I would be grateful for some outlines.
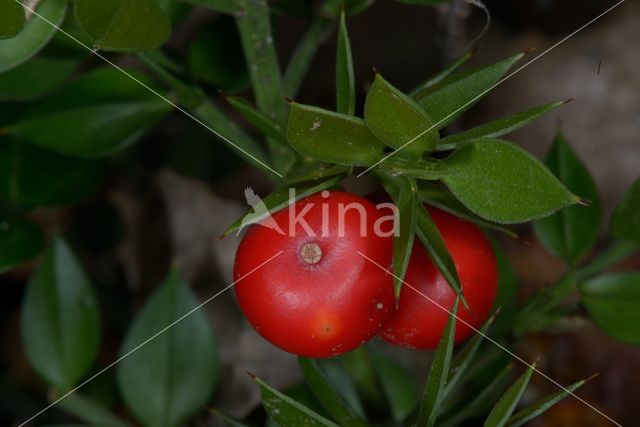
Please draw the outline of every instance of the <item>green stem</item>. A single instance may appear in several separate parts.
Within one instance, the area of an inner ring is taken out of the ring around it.
[[[271,167],[262,147],[254,140],[246,134],[228,117],[198,88],[186,84],[160,64],[154,56],[147,53],[141,53],[137,56],[161,79],[173,88],[177,94],[179,106],[190,116],[216,134],[221,136],[221,140],[227,144],[244,159],[270,176],[279,178],[275,171]]]

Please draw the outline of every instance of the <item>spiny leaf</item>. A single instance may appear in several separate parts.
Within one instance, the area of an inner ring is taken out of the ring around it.
[[[453,351],[454,344],[456,317],[458,305],[458,300],[456,300],[435,353],[425,388],[424,395],[419,411],[416,425],[419,427],[429,427],[434,426],[439,412],[439,406],[445,394],[445,389],[446,383],[449,373],[449,368]]]
[[[579,198],[566,189],[546,167],[531,155],[513,144],[499,140],[489,139],[480,139],[471,142],[458,149],[443,162],[447,172],[442,180],[462,203],[473,212],[488,220],[501,223],[519,223],[546,216],[565,206],[580,202]]]
[[[523,55],[518,54],[492,65],[457,74],[445,79],[439,83],[416,93],[413,97],[426,111],[439,128],[446,126],[483,97],[503,78],[508,71]]]
[[[23,304],[21,321],[22,337],[28,359],[37,372],[49,383],[64,391],[70,390],[86,372],[94,361],[100,339],[100,318],[97,302],[89,279],[71,250],[61,238],[55,238],[28,284]]]
[[[75,10],[77,19],[83,29],[92,39],[95,47],[103,50],[128,52],[146,50],[158,48],[166,42],[171,33],[171,23],[158,6],[151,0],[138,0],[134,1],[122,0],[75,0]]]
[[[449,65],[444,69],[436,74],[432,76],[420,84],[409,93],[412,98],[416,95],[421,92],[425,92],[429,88],[439,83],[452,74],[468,61],[474,55],[474,51],[469,51]]]
[[[295,189],[295,197],[291,197],[289,188],[284,187],[270,194],[262,200],[268,210],[265,212],[260,212],[252,211],[246,214],[237,220],[224,232],[223,236],[226,236],[244,226],[257,223],[268,215],[278,211],[303,198],[332,187],[341,181],[342,176],[338,176],[314,185],[299,187]]]
[[[254,107],[248,102],[242,98],[229,96],[225,98],[243,117],[253,125],[261,132],[265,135],[283,144],[287,144],[286,137],[282,128],[279,124]]]
[[[591,202],[589,206],[568,206],[553,215],[534,222],[534,230],[538,238],[544,245],[548,249],[557,256],[566,260],[569,264],[574,265],[591,249],[598,237],[602,213],[596,186],[589,172],[572,149],[562,134],[559,133],[556,137],[553,145],[546,159],[546,164],[549,168],[568,189]]]
[[[337,47],[336,70],[337,112],[339,113],[353,115],[355,114],[355,81],[353,63],[349,37],[346,25],[345,11],[343,9],[340,18]]]
[[[417,234],[427,251],[430,257],[444,277],[455,293],[461,295],[461,285],[455,264],[437,227],[428,212],[425,208],[419,208],[417,215]],[[468,309],[464,296],[461,296],[464,305]]]
[[[254,381],[260,386],[263,406],[269,415],[278,425],[283,427],[314,426],[319,426],[338,427],[338,425],[315,412],[305,406],[273,388],[256,376],[251,375]]]
[[[299,152],[325,162],[350,166],[367,166],[375,162],[382,157],[385,146],[371,132],[362,119],[346,115],[336,113],[326,110],[293,102],[291,105],[291,109],[287,134],[290,144]]]
[[[611,232],[612,236],[619,240],[630,241],[640,243],[640,177],[632,185],[625,194],[622,200],[613,213],[611,225]]]
[[[415,156],[419,156],[434,149],[439,138],[438,132],[431,117],[416,103],[410,98],[394,87],[378,74],[377,74],[367,96],[364,115],[367,125],[374,135],[390,147]]]
[[[315,396],[335,420],[343,426],[366,426],[366,422],[358,416],[345,400],[333,387],[317,360],[299,357],[298,360],[300,366],[306,383],[310,388]]]
[[[543,413],[574,392],[584,384],[585,384],[586,380],[581,380],[540,400],[516,413],[507,421],[507,427],[518,427],[539,416]]]
[[[20,4],[14,0],[0,0],[0,39],[5,39],[14,37],[19,34],[24,27],[25,21],[25,14],[23,9]]]
[[[442,139],[438,145],[438,151],[455,149],[460,143],[474,139],[483,138],[496,138],[510,133],[525,126],[543,115],[565,104],[570,101],[560,101],[532,108],[528,110],[484,124],[468,130],[448,136]]]
[[[507,390],[494,407],[489,414],[484,424],[485,427],[502,427],[507,423],[518,403],[528,384],[532,374],[535,368],[535,364],[528,368],[526,372]]]

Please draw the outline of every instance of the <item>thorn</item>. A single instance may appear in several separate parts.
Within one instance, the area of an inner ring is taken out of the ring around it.
[[[592,201],[588,199],[583,198],[579,198],[577,202],[579,204],[583,206],[590,206],[592,203]]]
[[[564,99],[563,104],[567,104],[572,102],[575,101],[575,98],[569,98],[565,100]]]
[[[256,375],[249,371],[246,372],[249,377],[253,380],[256,381],[257,377]]]
[[[291,104],[295,102],[290,98],[286,96],[285,95],[284,99],[287,103]]]
[[[372,66],[372,70],[375,76],[379,75],[380,74],[375,66]]]
[[[525,50],[523,53],[526,55],[529,55],[534,52],[538,50],[539,48],[538,46],[534,46],[530,48]]]
[[[585,383],[589,382],[594,379],[600,375],[599,373],[594,373],[593,375],[588,378],[584,381]]]
[[[217,89],[217,91],[219,94],[221,96],[226,99],[228,99],[228,97],[226,93],[221,89]]]

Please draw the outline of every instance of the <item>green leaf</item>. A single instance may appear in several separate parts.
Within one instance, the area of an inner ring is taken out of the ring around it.
[[[257,109],[244,99],[236,97],[226,97],[226,99],[235,110],[239,112],[242,116],[266,136],[275,140],[276,140],[282,144],[288,144],[282,127],[276,122]]]
[[[439,139],[438,131],[429,115],[417,104],[407,96],[391,85],[378,74],[376,74],[375,80],[367,95],[364,114],[367,125],[373,134],[388,146],[394,149],[400,149],[414,156],[419,156],[434,149]]]
[[[299,152],[325,162],[350,166],[366,166],[372,164],[382,157],[385,147],[371,132],[363,120],[355,117],[336,113],[326,110],[292,102],[287,133],[290,144]]]
[[[16,266],[36,256],[42,249],[44,245],[44,238],[41,230],[36,224],[29,220],[20,216],[7,214],[0,211],[0,273],[10,270]]]
[[[478,216],[472,212],[461,203],[456,198],[450,191],[443,187],[429,184],[419,185],[418,193],[421,201],[431,206],[438,208],[482,227],[495,230],[503,233],[515,238],[517,235],[514,231],[495,223],[486,220]]]
[[[24,143],[3,139],[0,143],[0,203],[4,203],[16,209],[27,209],[43,206],[54,206],[75,203],[85,199],[95,191],[102,181],[105,171],[105,166],[102,161],[78,159],[62,155]]]
[[[374,367],[387,402],[394,420],[398,423],[402,423],[418,407],[419,399],[416,382],[414,376],[402,366],[392,359],[380,353],[376,352],[372,356]]]
[[[489,318],[480,329],[479,332],[474,333],[473,337],[469,340],[452,361],[446,383],[445,396],[449,395],[453,389],[459,382],[470,365],[477,353],[477,352],[496,316],[494,315]]]
[[[372,355],[367,350],[365,347],[361,347],[349,353],[340,358],[353,381],[360,396],[362,396],[366,403],[372,406],[380,406],[384,404],[383,396],[380,387],[380,383],[377,379],[377,373],[375,369]]]
[[[243,0],[183,0],[184,2],[195,5],[202,6],[206,7],[215,11],[229,14],[234,15],[243,12]]]
[[[547,168],[531,155],[513,144],[498,140],[488,139],[481,139],[465,145],[456,151],[444,161],[447,173],[442,180],[462,203],[473,212],[486,219],[501,223],[515,223],[524,222],[548,215],[567,205],[577,203],[580,199],[565,188]]]
[[[53,91],[68,81],[77,65],[77,61],[65,59],[50,59],[37,57],[4,73],[0,74],[0,101],[7,102],[19,102],[30,101],[41,97]]]
[[[295,187],[295,197],[291,197],[290,188],[286,187],[281,188],[273,192],[262,200],[267,209],[267,212],[257,212],[253,210],[237,220],[224,232],[223,236],[227,236],[233,232],[248,225],[257,223],[268,215],[285,208],[291,204],[306,197],[332,187],[339,183],[342,177],[338,176],[317,184],[309,186]]]
[[[518,403],[528,384],[534,369],[534,365],[529,367],[525,373],[511,386],[509,388],[492,409],[487,418],[484,424],[485,427],[501,427],[505,425],[513,413]]]
[[[171,110],[171,106],[116,69],[104,68],[83,76],[58,93],[53,99],[47,99],[35,105],[29,116],[6,128],[7,133],[48,149],[72,156],[83,157],[100,157],[109,155],[130,145]]]
[[[630,272],[604,275],[590,280],[580,285],[579,289],[582,297],[582,301],[592,319],[605,333],[618,340],[635,345],[640,345],[640,331],[637,326],[640,321],[640,272]]]
[[[394,234],[393,245],[393,263],[394,283],[395,297],[399,297],[411,255],[414,242],[419,204],[416,193],[417,191],[415,180],[403,177],[399,177],[396,182],[398,189],[397,195],[394,201],[398,208],[399,222],[399,232]]]
[[[157,426],[176,427],[182,424],[205,405],[214,390],[218,375],[218,358],[214,336],[205,313],[198,308],[198,301],[178,272],[173,271],[155,292],[137,316],[126,335],[121,351],[121,357],[127,355],[117,366],[117,378],[120,391],[129,409],[145,426]]]
[[[423,400],[420,406],[416,425],[419,427],[429,427],[434,426],[439,413],[440,405],[445,394],[445,389],[450,370],[449,371],[454,344],[456,317],[458,305],[458,300],[456,300],[435,353],[425,388]]]
[[[629,241],[640,243],[640,178],[634,182],[630,188],[625,194],[622,200],[613,213],[611,225],[611,233],[613,237],[620,240]]]
[[[0,39],[5,39],[14,37],[20,33],[24,27],[25,21],[25,14],[23,9],[19,3],[14,0],[0,0]]]
[[[243,53],[239,34],[233,18],[226,16],[220,16],[219,18],[208,24],[199,31],[197,36],[189,46],[187,61],[190,74],[196,80],[207,84],[215,88],[234,93],[247,88],[250,84],[247,65]]]
[[[568,206],[553,215],[534,222],[534,230],[538,238],[548,250],[557,256],[562,258],[572,265],[576,264],[594,245],[598,237],[602,214],[601,207],[596,186],[591,176],[585,166],[576,155],[562,134],[558,134],[546,160],[546,164],[549,168],[570,191],[592,202],[589,206]]]
[[[260,379],[252,375],[253,380],[260,386],[263,406],[269,415],[279,426],[284,427],[313,426],[322,426],[339,427],[335,423],[323,417],[305,406],[273,388]]]
[[[523,55],[518,54],[492,65],[457,74],[443,80],[439,83],[416,93],[413,97],[429,115],[439,128],[445,127],[482,98],[505,76],[508,71]]]
[[[230,427],[249,427],[249,425],[217,409],[210,409],[210,412],[217,417],[223,420],[224,424]]]
[[[455,264],[437,227],[426,209],[420,208],[417,214],[417,234],[427,251],[431,259],[456,294],[461,294],[461,285]]]
[[[21,321],[22,337],[27,357],[34,369],[48,382],[62,391],[66,391],[72,388],[93,363],[100,340],[100,317],[97,301],[89,279],[78,261],[65,242],[60,238],[56,237],[31,278],[27,287],[23,304]]]
[[[409,93],[412,98],[419,93],[425,91],[429,88],[439,83],[448,77],[452,74],[463,65],[470,60],[474,53],[473,51],[469,51],[462,56],[444,69],[436,74],[430,77],[426,80],[420,84]]]
[[[515,321],[521,310],[517,303],[518,289],[518,279],[501,244],[496,239],[490,238],[498,266],[498,294],[494,303],[494,308],[500,311],[500,314],[495,322],[493,329],[493,337],[501,337],[511,332],[514,327]]]
[[[543,115],[565,104],[570,101],[560,101],[532,108],[528,110],[484,124],[468,130],[445,137],[439,143],[438,150],[445,150],[457,148],[460,143],[471,140],[481,138],[496,138],[510,133],[525,126]]]
[[[330,358],[328,359],[317,359],[329,382],[345,401],[361,419],[366,419],[366,414],[362,402],[355,383],[351,377],[350,373],[342,359],[338,358]]]
[[[299,175],[293,174],[285,179],[284,185],[288,186],[305,183],[315,182],[339,175],[343,177],[349,172],[351,168],[339,165],[335,165],[319,164],[317,168],[309,170],[305,167],[303,172]]]
[[[138,0],[134,1],[120,0],[75,0],[75,11],[77,19],[84,31],[93,41],[94,47],[109,51],[132,52],[159,48],[167,41],[171,33],[171,23],[153,0]]]
[[[352,55],[346,23],[345,11],[343,9],[340,16],[340,20],[337,44],[336,65],[336,82],[337,104],[337,112],[342,114],[355,115],[355,109],[356,97],[354,72]]]
[[[509,427],[518,427],[527,423],[540,415],[574,392],[586,382],[584,379],[569,386],[564,389],[550,395],[521,410],[508,419],[506,426]]]
[[[335,420],[343,426],[367,426],[366,422],[358,416],[339,393],[333,387],[324,371],[316,360],[300,357],[299,356],[298,361],[307,385],[312,391],[315,396]]]
[[[17,66],[33,57],[37,53],[45,46],[57,31],[55,27],[51,25],[60,26],[66,15],[68,0],[48,0],[39,2],[35,10],[42,18],[37,16],[33,16],[18,35],[10,39],[0,40],[0,73]],[[16,1],[14,0],[4,0],[7,1]],[[46,22],[45,19],[51,23]]]

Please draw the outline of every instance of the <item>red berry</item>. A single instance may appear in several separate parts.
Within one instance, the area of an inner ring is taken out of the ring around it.
[[[383,328],[380,334],[383,339],[392,344],[415,349],[433,349],[437,347],[455,300],[456,295],[432,261],[421,243],[415,241],[405,280],[406,284],[402,288],[397,310]],[[441,234],[455,264],[462,285],[463,293],[471,311],[468,311],[460,302],[457,316],[464,321],[456,320],[455,342],[460,343],[474,332],[470,325],[476,328],[482,325],[491,310],[497,294],[498,278],[497,263],[491,245],[481,230],[475,225],[440,210],[430,208],[429,211]]]
[[[346,192],[332,191],[310,196],[273,215],[275,222],[285,234],[261,225],[254,225],[248,231],[237,251],[234,274],[236,280],[235,291],[239,305],[248,320],[264,338],[284,350],[299,355],[318,358],[336,356],[353,350],[374,336],[393,311],[394,303],[392,277],[360,255],[358,251],[385,266],[390,265],[392,254],[391,238],[374,234],[374,224],[384,215],[368,200]],[[304,217],[310,231],[299,223],[289,231],[290,220],[308,208]],[[254,269],[281,251],[280,255],[251,273]]]

